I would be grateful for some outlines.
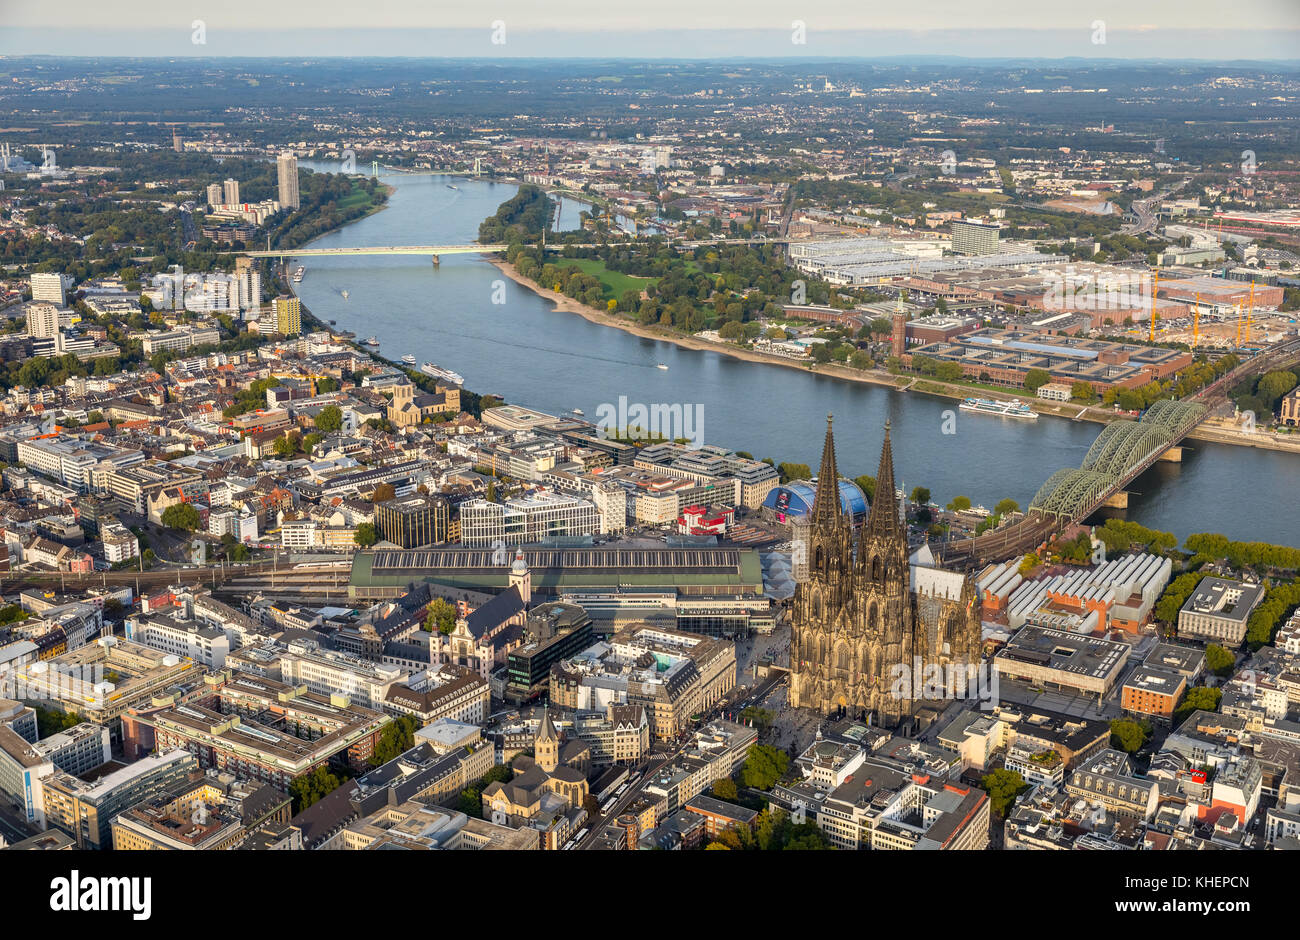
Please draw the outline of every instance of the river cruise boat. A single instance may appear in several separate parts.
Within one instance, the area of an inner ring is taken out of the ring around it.
[[[454,371],[442,368],[431,362],[425,362],[420,367],[420,371],[426,375],[452,383],[459,386],[463,384],[464,380],[462,376]]]
[[[979,398],[967,398],[959,406],[960,410],[965,411],[1000,416],[1035,420],[1039,416],[1024,403],[1016,401],[1003,401]]]

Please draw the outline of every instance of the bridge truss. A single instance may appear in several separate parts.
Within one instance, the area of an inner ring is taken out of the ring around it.
[[[1170,400],[1161,400],[1154,403],[1137,422],[1115,422],[1106,426],[1089,449],[1080,467],[1060,469],[1048,479],[1030,502],[1030,511],[1064,520],[1075,520],[1087,514],[1107,497],[1133,478],[1194,427],[1205,416],[1206,408],[1201,403]]]

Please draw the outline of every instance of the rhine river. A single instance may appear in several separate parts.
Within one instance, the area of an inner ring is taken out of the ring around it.
[[[305,259],[307,273],[297,291],[314,314],[364,338],[374,334],[390,360],[409,354],[461,373],[469,390],[500,395],[510,402],[558,415],[579,408],[594,422],[601,404],[682,404],[698,415],[702,441],[784,461],[807,463],[816,471],[828,412],[834,413],[839,470],[845,476],[876,473],[885,420],[891,421],[897,478],[908,489],[922,484],[941,505],[959,493],[988,508],[1008,496],[1025,508],[1042,483],[1058,468],[1077,466],[1102,426],[1045,417],[1033,422],[957,412],[956,401],[808,374],[786,367],[741,361],[710,351],[689,350],[587,322],[509,280],[479,255],[450,255],[437,266],[413,256]],[[1191,441],[1180,464],[1158,464],[1133,483],[1127,518],[1183,537],[1194,532],[1219,532],[1235,539],[1300,545],[1300,455]],[[467,243],[475,240],[479,223],[515,192],[514,184],[390,173],[381,178],[396,188],[386,209],[315,241],[312,248]],[[955,414],[955,434],[944,434],[945,411]],[[571,204],[564,214],[577,221]]]

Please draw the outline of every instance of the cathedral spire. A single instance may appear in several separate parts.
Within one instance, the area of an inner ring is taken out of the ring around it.
[[[893,534],[901,529],[894,477],[891,440],[890,435],[890,421],[885,422],[885,432],[874,495],[864,533],[881,534]]]
[[[828,413],[826,433],[815,498],[811,514],[813,522],[826,521],[838,521],[841,513],[837,470],[832,427],[833,416]]]

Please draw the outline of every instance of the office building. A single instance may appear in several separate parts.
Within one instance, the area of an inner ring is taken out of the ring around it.
[[[951,249],[955,254],[966,255],[993,255],[999,251],[999,241],[1000,225],[968,220],[954,220],[951,224]]]
[[[46,700],[47,706],[107,727],[116,735],[119,719],[132,705],[148,700],[166,688],[198,675],[202,670],[192,661],[118,637],[100,637],[93,642],[40,663],[29,663],[18,670],[16,681],[24,683],[30,698]]]
[[[1250,584],[1213,577],[1203,578],[1178,613],[1178,637],[1210,641],[1230,647],[1240,646],[1245,637],[1250,614],[1263,599],[1265,590],[1261,584]]]
[[[1113,749],[1104,749],[1084,763],[1069,776],[1065,785],[1067,793],[1074,797],[1100,803],[1109,811],[1121,816],[1146,821],[1155,811],[1159,797],[1159,788],[1155,779],[1135,776],[1133,765],[1128,755]]]
[[[366,768],[384,728],[393,720],[388,716],[353,704],[345,694],[322,695],[305,690],[305,685],[291,685],[266,678],[223,673],[210,676],[191,692],[147,702],[122,717],[127,754],[182,748],[198,755],[202,767],[228,772],[241,780],[256,780],[286,791],[293,780],[337,758],[358,770]]]
[[[196,773],[136,804],[111,820],[113,850],[225,850],[238,848],[251,833],[268,824],[287,824],[291,816],[291,800],[288,795],[265,785],[237,781],[231,775],[208,772],[202,775]]]
[[[66,292],[71,283],[71,279],[60,273],[34,273],[29,276],[33,301],[43,301],[61,307],[66,306]]]
[[[186,779],[197,766],[195,756],[180,748],[148,755],[111,773],[88,782],[66,773],[55,773],[43,783],[44,809],[47,825],[64,831],[74,839],[79,849],[108,849],[111,845],[111,822],[117,815]]]
[[[1291,427],[1300,427],[1300,386],[1284,395],[1279,406],[1279,423],[1284,426]]]
[[[1171,723],[1173,714],[1187,687],[1187,678],[1179,673],[1143,663],[1134,669],[1122,687],[1121,705],[1125,713],[1138,718],[1152,720],[1166,725]]]
[[[404,549],[411,549],[446,542],[450,523],[449,502],[443,497],[416,494],[408,497],[392,499],[376,505],[374,520],[375,526],[381,538]]]
[[[539,606],[530,612],[524,626],[521,645],[507,653],[507,683],[504,697],[507,702],[517,705],[536,697],[546,690],[550,681],[551,667],[559,661],[588,647],[593,639],[591,619],[581,607],[553,601]]]
[[[522,497],[499,502],[475,499],[462,504],[460,511],[462,542],[467,546],[492,546],[499,542],[506,545],[529,544],[556,537],[590,535],[600,530],[600,515],[595,505],[588,500],[564,496],[540,490]]]
[[[277,168],[279,200],[281,207],[292,210],[300,207],[299,189],[299,182],[296,156],[292,152],[284,151],[277,157]]]
[[[388,713],[414,716],[425,724],[447,719],[479,725],[486,723],[491,713],[490,702],[491,695],[488,681],[472,669],[451,663],[446,663],[421,675],[412,677],[406,684],[391,684],[382,705]]]

